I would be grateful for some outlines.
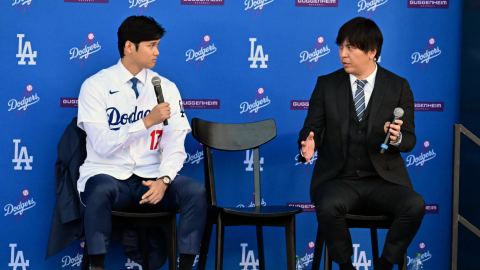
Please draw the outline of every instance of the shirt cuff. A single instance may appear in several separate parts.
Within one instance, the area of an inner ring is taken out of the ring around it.
[[[160,173],[158,178],[165,176],[168,176],[172,182],[174,180],[177,174],[177,171],[175,169],[167,167],[162,167],[164,168],[160,168]]]

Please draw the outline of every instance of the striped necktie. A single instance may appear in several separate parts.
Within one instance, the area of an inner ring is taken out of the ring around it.
[[[358,80],[358,78],[355,82],[357,83],[357,90],[356,90],[354,99],[356,112],[359,122],[362,120],[365,110],[366,106],[365,105],[365,99],[364,88],[367,82],[367,80]]]
[[[137,78],[133,77],[130,81],[133,83],[132,88],[134,91],[136,95],[137,100],[139,95],[137,88],[137,82],[140,80]]]

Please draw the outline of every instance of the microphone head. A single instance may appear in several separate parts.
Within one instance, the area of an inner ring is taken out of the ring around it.
[[[395,109],[393,113],[396,118],[399,118],[403,117],[404,113],[404,110],[402,108],[398,107],[396,108]]]
[[[154,86],[159,86],[161,84],[161,80],[159,76],[154,76],[151,81]],[[403,110],[402,113],[403,115]]]

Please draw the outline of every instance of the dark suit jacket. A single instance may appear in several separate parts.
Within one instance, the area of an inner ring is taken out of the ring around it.
[[[416,141],[414,122],[414,103],[413,94],[406,79],[402,78],[383,68],[378,65],[374,88],[368,105],[370,112],[368,119],[367,138],[367,146],[369,155],[376,170],[383,179],[398,184],[413,188],[403,159],[399,152],[409,152],[414,148]],[[320,184],[334,178],[341,170],[346,160],[348,141],[349,115],[349,101],[351,88],[349,76],[343,68],[330,74],[318,77],[317,83],[310,100],[308,113],[303,127],[300,133],[298,143],[301,149],[301,141],[305,141],[311,131],[314,132],[315,147],[319,151],[311,182],[310,193],[311,198]],[[390,145],[384,154],[380,154],[381,146],[385,138],[384,123],[393,120],[393,112],[396,107],[400,107],[404,110],[403,123],[401,127],[402,141],[398,147]],[[306,162],[300,154],[299,161]]]

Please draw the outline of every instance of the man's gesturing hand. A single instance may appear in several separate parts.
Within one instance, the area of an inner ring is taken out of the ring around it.
[[[147,191],[142,197],[142,201],[141,199],[140,204],[148,203],[151,204],[156,204],[161,201],[168,186],[162,181],[142,181],[142,184],[148,187],[149,187],[149,191]]]
[[[399,132],[401,131],[401,127],[403,123],[403,121],[398,119],[396,121],[395,119],[395,124],[391,124],[391,122],[386,122],[384,126],[384,130],[386,134],[389,128],[390,134],[390,140],[395,141],[397,140]]]
[[[312,132],[310,132],[310,133],[306,140],[301,142],[302,147],[301,148],[302,153],[307,162],[310,162],[310,159],[313,157],[315,149],[314,133]]]
[[[169,105],[170,104],[165,102],[160,104],[159,104],[154,107],[149,114],[142,119],[147,130],[148,129],[155,124],[159,124],[161,123],[165,120],[170,118],[171,111]]]

